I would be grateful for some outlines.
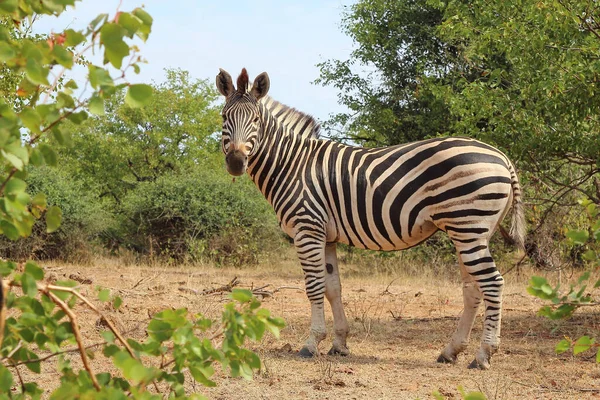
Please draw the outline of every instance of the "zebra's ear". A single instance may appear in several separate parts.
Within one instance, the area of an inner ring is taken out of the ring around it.
[[[263,72],[255,78],[252,88],[250,92],[254,97],[258,100],[267,95],[270,85],[270,81],[267,73]]]
[[[227,97],[235,91],[231,75],[222,69],[221,68],[219,73],[216,77],[216,85],[219,91],[223,96]]]

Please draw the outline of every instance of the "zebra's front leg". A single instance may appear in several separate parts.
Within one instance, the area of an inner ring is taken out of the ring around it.
[[[297,252],[304,272],[306,293],[311,305],[311,324],[309,336],[303,347],[299,352],[300,357],[312,357],[319,354],[318,349],[318,345],[326,336],[326,329],[324,313],[325,277],[326,277],[325,258],[325,236],[314,233],[308,233],[302,230],[301,233],[297,234],[294,240]]]
[[[336,243],[328,243],[325,248],[326,275],[325,280],[325,294],[331,306],[334,322],[334,336],[332,348],[328,352],[329,355],[340,355],[347,356],[350,352],[346,344],[349,328],[342,301],[342,293],[336,251]]]

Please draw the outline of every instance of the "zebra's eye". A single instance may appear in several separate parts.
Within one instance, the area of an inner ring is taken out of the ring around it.
[[[257,123],[259,119],[259,117],[257,116],[253,119],[253,123]]]

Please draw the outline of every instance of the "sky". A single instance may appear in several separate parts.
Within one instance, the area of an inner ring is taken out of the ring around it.
[[[229,72],[235,80],[243,67],[247,69],[251,79],[263,71],[268,72],[271,82],[269,94],[276,100],[310,114],[323,121],[331,114],[346,110],[337,103],[337,90],[331,87],[324,87],[311,83],[320,75],[316,63],[331,59],[347,59],[352,51],[352,40],[342,33],[340,25],[343,10],[352,4],[353,0],[294,0],[290,1],[274,0],[233,1],[183,0],[84,0],[58,18],[45,17],[35,23],[35,30],[40,33],[59,32],[67,28],[82,29],[98,14],[107,13],[112,17],[119,6],[121,11],[130,11],[142,5],[154,20],[151,34],[147,42],[140,46],[142,55],[149,63],[143,65],[139,76],[128,74],[129,82],[164,82],[164,68],[179,68],[189,71],[192,78],[207,79],[213,83],[220,67]],[[82,74],[73,76],[77,80],[84,79]]]

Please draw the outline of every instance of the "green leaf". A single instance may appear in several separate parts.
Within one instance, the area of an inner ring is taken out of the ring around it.
[[[147,330],[148,335],[153,339],[159,342],[162,342],[168,340],[172,337],[173,333],[173,329],[172,329],[170,324],[159,320],[153,319],[149,324]]]
[[[591,272],[589,271],[587,271],[581,275],[578,280],[578,284],[582,284],[584,281],[588,280],[591,274]]]
[[[0,228],[2,232],[5,236],[11,240],[15,241],[15,240],[19,239],[20,235],[18,230],[13,224],[6,220],[0,220]]]
[[[571,346],[571,341],[566,339],[563,339],[556,345],[555,350],[557,354],[560,354],[568,350]]]
[[[18,0],[2,0],[4,1],[0,1],[0,10],[5,12],[8,13],[12,13],[16,11],[17,9],[19,4]]]
[[[98,295],[98,299],[103,302],[105,302],[109,301],[110,297],[110,290],[108,289],[103,289],[99,291]]]
[[[117,23],[123,27],[127,31],[127,35],[130,39],[133,37],[141,26],[143,22],[138,18],[130,13],[126,12],[121,12],[118,16]]]
[[[57,164],[57,157],[56,153],[52,147],[45,143],[43,143],[39,145],[39,149],[43,156],[44,157],[44,161],[50,166],[56,166]]]
[[[600,348],[599,346],[597,351],[596,358],[596,363],[600,363]]]
[[[109,73],[104,69],[90,64],[88,68],[89,70],[89,77],[90,83],[94,89],[114,86],[114,82]]]
[[[104,331],[100,333],[102,334],[101,335],[106,342],[113,344],[115,341],[115,335],[110,331]]]
[[[28,80],[34,84],[39,85],[49,85],[47,77],[49,72],[49,68],[43,67],[41,63],[33,58],[28,58],[26,65],[25,70]]]
[[[547,284],[543,284],[541,288],[542,291],[548,295],[551,295],[553,292],[553,290],[551,286]]]
[[[24,126],[30,130],[35,133],[41,133],[40,126],[42,122],[40,115],[36,111],[30,107],[25,107],[19,115]]]
[[[107,20],[108,16],[108,14],[104,13],[103,14],[99,14],[97,17],[92,20],[88,26],[91,30],[95,30],[98,25],[102,22]]]
[[[56,126],[52,129],[52,133],[54,137],[60,145],[62,145],[66,147],[71,147],[73,143],[72,144],[72,139],[70,134],[69,132],[64,130],[57,126]]]
[[[576,355],[582,352],[586,351],[593,345],[594,341],[594,340],[587,336],[581,336],[575,343],[573,347],[573,354]]]
[[[57,106],[61,108],[65,108],[74,109],[75,107],[75,102],[72,96],[64,92],[59,92],[57,96]]]
[[[32,275],[25,273],[22,275],[21,282],[23,291],[27,296],[34,297],[37,293],[37,285],[36,281]]]
[[[44,158],[42,153],[39,148],[36,147],[31,149],[30,160],[32,165],[36,166],[40,166],[44,165]]]
[[[598,258],[596,252],[593,250],[590,249],[586,250],[582,256],[583,259],[587,261],[593,261],[597,259]]]
[[[120,69],[122,65],[122,61],[129,53],[129,46],[123,41],[123,37],[126,33],[125,29],[115,23],[105,23],[100,30],[100,39],[105,48],[105,60],[108,60],[115,68]]]
[[[115,296],[113,300],[112,305],[115,310],[119,309],[123,302],[121,297],[119,296]]]
[[[479,392],[469,392],[464,396],[464,400],[487,400],[486,396],[483,393]]]
[[[72,47],[78,45],[86,40],[86,38],[81,32],[73,30],[74,29],[68,29],[64,32],[65,34],[65,41],[64,45],[68,47]]]
[[[11,388],[13,384],[13,382],[12,373],[2,364],[0,364],[0,393],[4,393],[6,394],[10,393]]]
[[[67,116],[68,120],[78,125],[80,124],[88,118],[88,116],[87,111],[83,110],[78,112],[72,113]]]
[[[26,182],[20,179],[13,177],[6,183],[4,190],[5,195],[12,195],[13,197],[20,193],[24,192],[27,186]]]
[[[56,45],[53,49],[53,54],[57,62],[64,67],[68,69],[71,69],[73,65],[73,53],[66,49],[60,45]]]
[[[146,11],[141,8],[137,8],[133,10],[132,14],[141,20],[143,25],[139,29],[137,33],[138,37],[140,37],[144,41],[146,41],[150,33],[153,20],[151,16]]]
[[[216,383],[208,378],[213,375],[214,371],[211,367],[204,367],[197,365],[190,365],[189,370],[194,380],[200,383],[204,386],[209,387],[216,387]]]
[[[1,260],[0,261],[0,277],[5,277],[9,275],[15,270],[16,266],[13,262],[9,262]]]
[[[231,298],[241,303],[245,303],[249,302],[252,298],[252,293],[250,290],[244,289],[233,289],[232,293],[230,295]]]
[[[150,85],[142,84],[133,84],[128,87],[128,90],[125,99],[126,104],[133,108],[137,108],[146,105],[150,102],[152,98],[153,90]]]
[[[105,111],[104,100],[102,97],[95,95],[90,98],[88,105],[89,110],[92,114],[100,116],[105,115]]]
[[[567,232],[566,237],[571,240],[574,244],[582,245],[586,243],[588,241],[589,235],[588,231],[582,230],[571,230]]]
[[[0,43],[0,62],[6,62],[12,59],[16,56],[16,53],[13,47],[9,44],[3,41],[1,42]]]
[[[35,263],[31,261],[28,261],[25,266],[25,272],[26,274],[30,274],[35,280],[42,280],[44,277],[44,270],[41,268]]]
[[[46,223],[47,229],[45,230],[49,233],[56,231],[60,227],[62,220],[62,212],[60,208],[56,206],[51,206],[46,213]]]

